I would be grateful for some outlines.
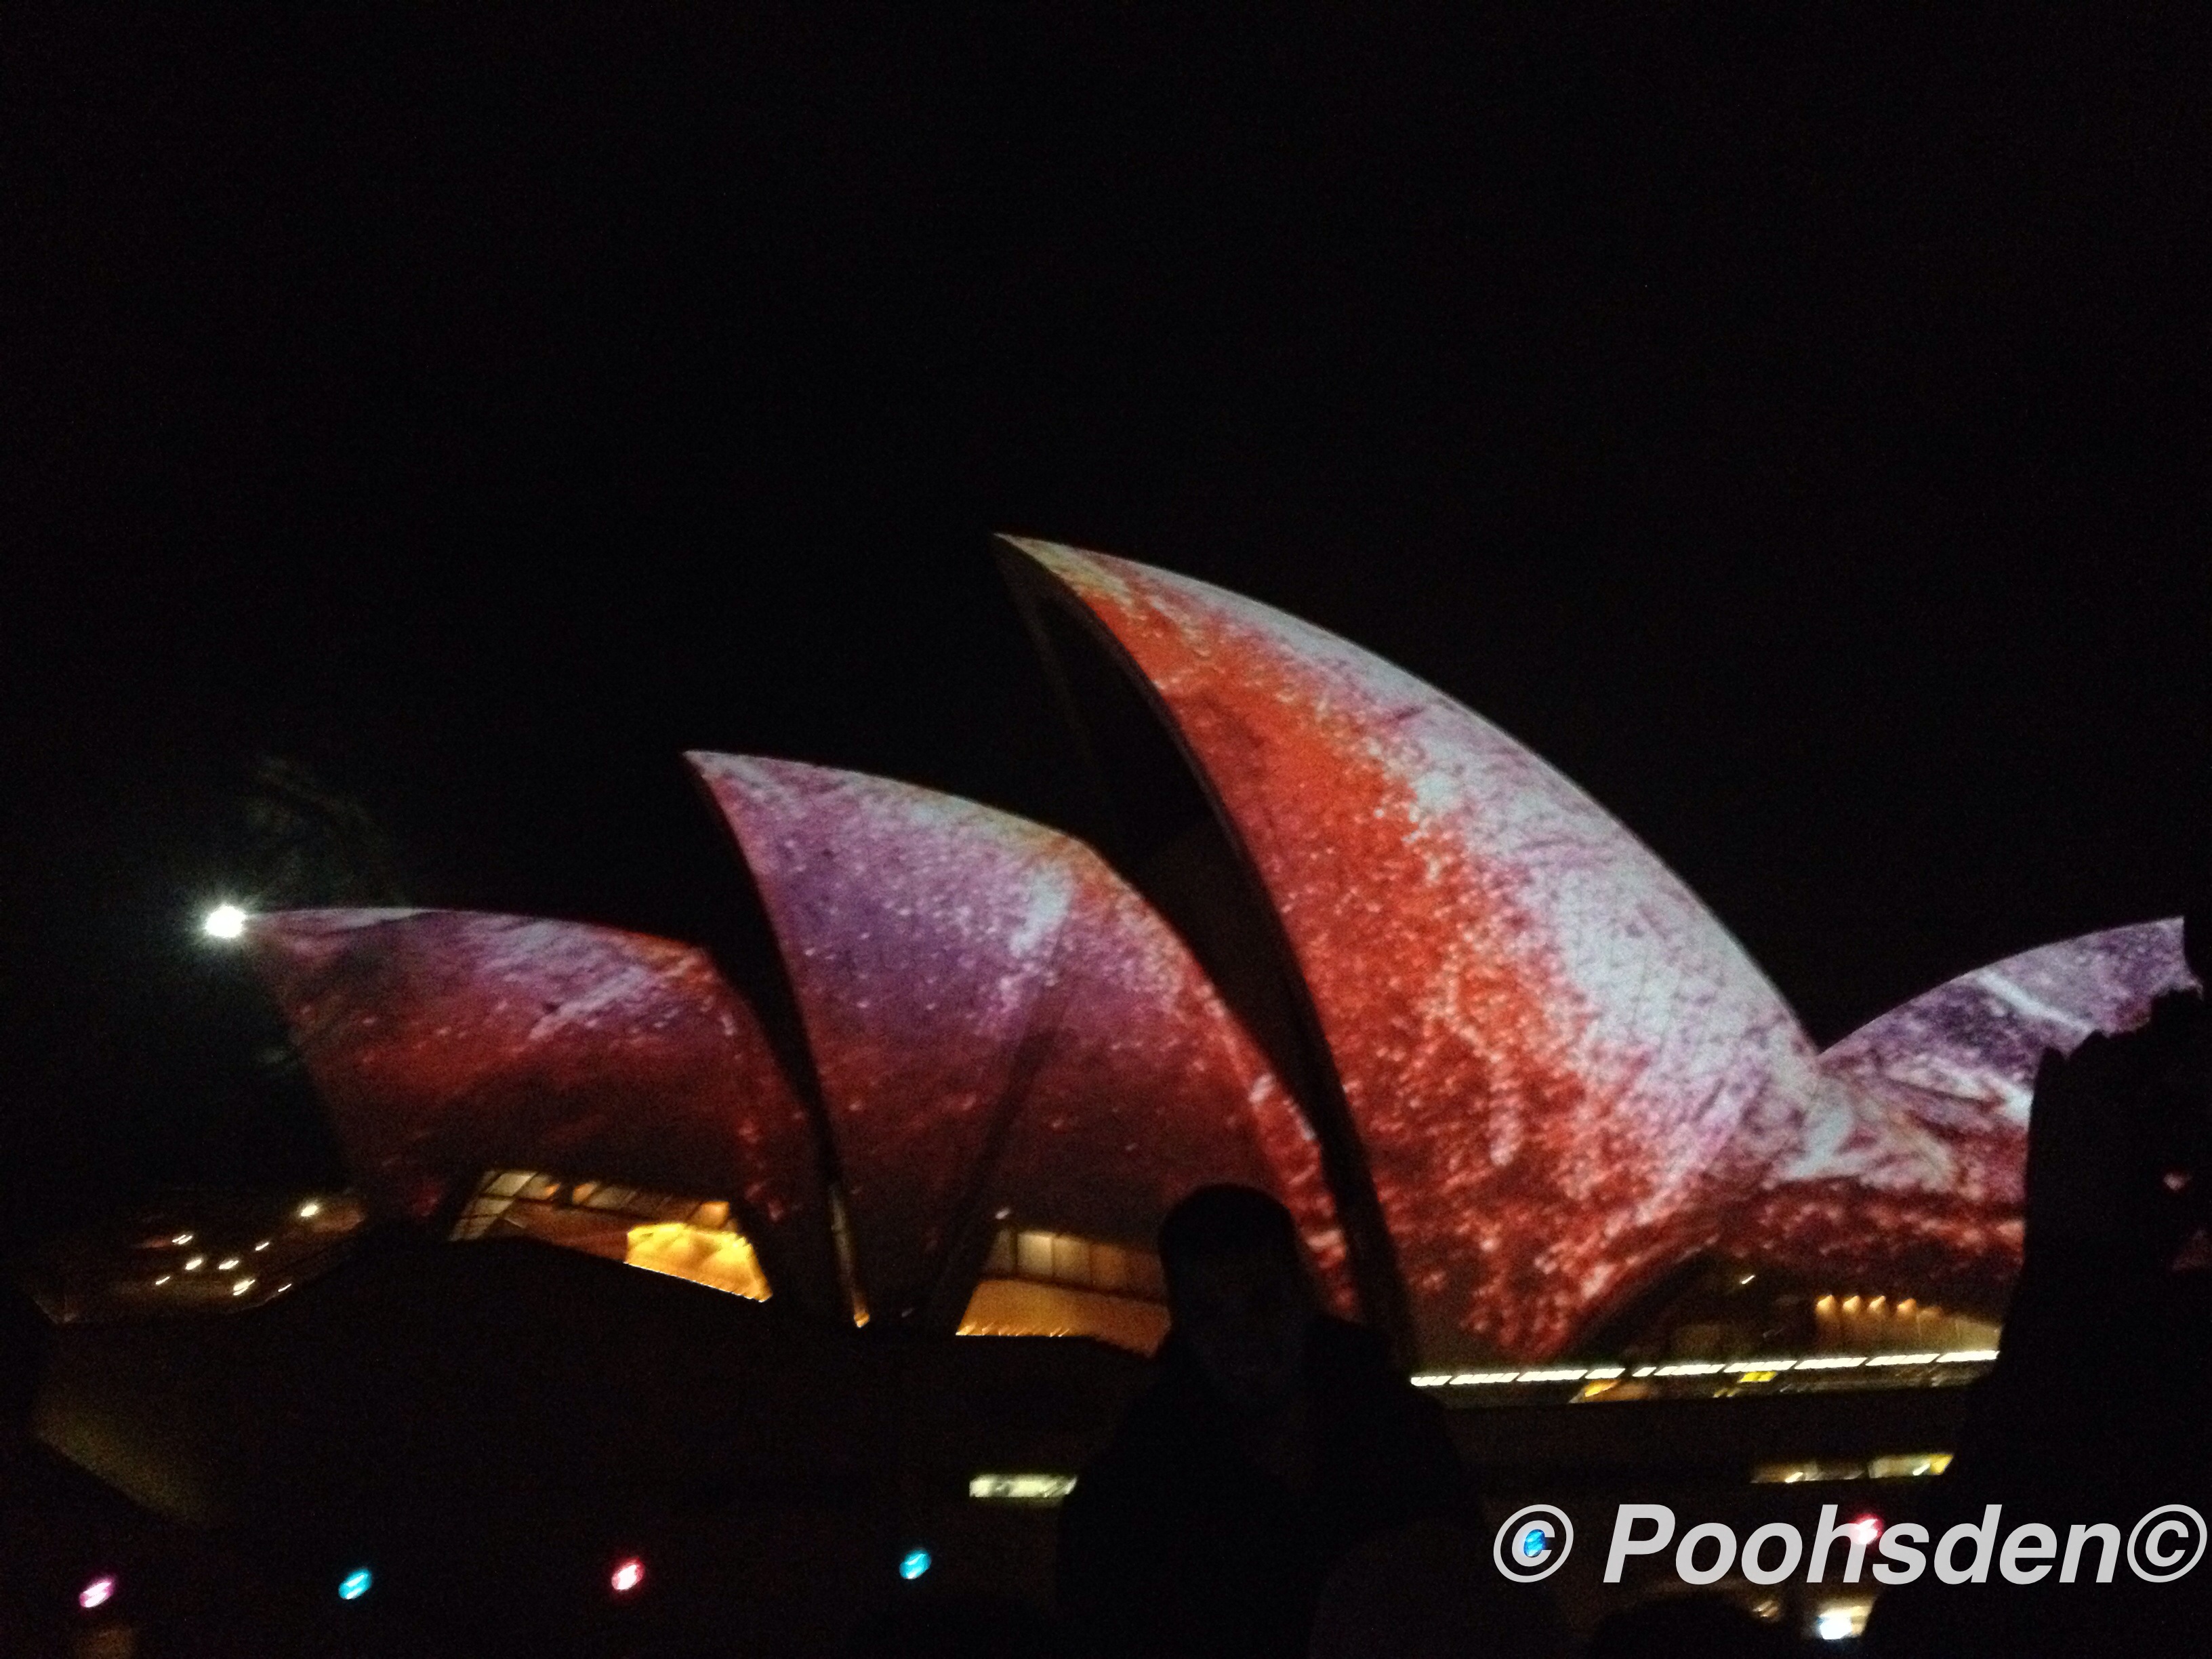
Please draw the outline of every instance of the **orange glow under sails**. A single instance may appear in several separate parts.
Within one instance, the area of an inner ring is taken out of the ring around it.
[[[702,951],[661,939],[565,921],[452,911],[313,910],[270,914],[252,921],[248,943],[326,1104],[360,1185],[378,1208],[422,1219],[488,1167],[526,1166],[675,1189],[730,1193],[779,1290],[811,1304],[835,1300],[836,1273],[811,1129],[751,1010],[721,978]]]
[[[1313,995],[1401,1263],[1424,1350],[1436,1358],[1487,1350],[1534,1358],[1554,1354],[1652,1277],[1716,1240],[1724,1212],[1749,1195],[1774,1158],[1795,1140],[1813,1093],[1811,1047],[1773,987],[1689,890],[1616,822],[1528,750],[1424,683],[1324,630],[1201,582],[1098,554],[1016,541],[1103,623],[1161,698],[1267,887]]]
[[[957,798],[873,777],[786,763],[702,753],[691,758],[742,844],[774,925],[809,1037],[848,1203],[861,1282],[870,1307],[957,1322],[989,1235],[1005,1219],[1146,1247],[1165,1208],[1198,1184],[1237,1180],[1277,1192],[1293,1210],[1336,1305],[1349,1306],[1342,1247],[1313,1140],[1285,1092],[1171,928],[1088,847],[1059,832]]]
[[[1062,1285],[987,1277],[978,1282],[959,1326],[960,1334],[975,1336],[1010,1335],[1086,1336],[1150,1357],[1166,1336],[1170,1322],[1167,1310],[1159,1304]]]

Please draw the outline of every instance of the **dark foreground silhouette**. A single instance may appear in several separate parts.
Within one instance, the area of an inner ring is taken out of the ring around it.
[[[1073,1650],[1088,1659],[1304,1659],[1328,1592],[1324,1638],[1348,1652],[1540,1652],[1519,1629],[1541,1621],[1510,1606],[1488,1574],[1469,1570],[1483,1527],[1477,1489],[1447,1436],[1438,1408],[1412,1389],[1369,1332],[1318,1313],[1287,1211],[1250,1188],[1214,1187],[1191,1195],[1164,1223],[1159,1241],[1174,1322],[1152,1387],[1133,1405],[1108,1449],[1085,1469],[1060,1518],[1060,1601]],[[1488,1646],[1411,1646],[1419,1632],[1400,1632],[1391,1645],[1355,1644],[1426,1594],[1437,1624]]]
[[[2073,1526],[2108,1522],[2124,1544],[2141,1517],[2175,1503],[2212,1516],[2212,1018],[2194,993],[2160,999],[2148,1026],[2115,1038],[2093,1035],[2068,1059],[2047,1054],[2036,1082],[2029,1136],[2025,1262],[2006,1321],[2001,1358],[1981,1385],[1928,1527],[1931,1543],[1957,1525],[1979,1525],[1996,1504],[2000,1537],[2028,1522],[2050,1526],[2062,1552]],[[2123,1558],[2102,1583],[2102,1545],[2088,1542],[2072,1584],[2055,1567],[2030,1585],[2008,1582],[2002,1559],[1978,1561],[1962,1538],[1958,1563],[1984,1568],[1985,1580],[1948,1585],[1929,1574],[1881,1595],[1869,1626],[1864,1650],[1879,1659],[2033,1659],[2109,1655],[2148,1659],[2212,1653],[2212,1563],[2166,1583],[2148,1583]],[[2178,1566],[2203,1533],[2144,1540]],[[2191,918],[2191,964],[2206,979],[2204,927]],[[2014,1570],[2033,1574],[2037,1563],[2023,1556]]]

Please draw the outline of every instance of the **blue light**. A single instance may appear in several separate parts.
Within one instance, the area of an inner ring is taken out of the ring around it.
[[[338,1594],[341,1599],[350,1601],[358,1600],[367,1594],[373,1583],[373,1576],[368,1568],[359,1568],[349,1573],[339,1583]]]
[[[927,1550],[918,1548],[908,1552],[900,1561],[898,1570],[902,1578],[909,1581],[916,1580],[927,1572],[933,1565],[933,1557]]]

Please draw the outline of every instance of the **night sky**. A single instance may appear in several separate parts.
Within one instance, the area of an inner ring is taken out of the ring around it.
[[[1949,975],[2049,939],[2179,910],[2203,879],[2212,577],[2205,550],[2212,133],[2204,15],[1977,19],[1791,8],[1523,21],[1416,11],[774,7],[457,9],[359,22],[130,12],[0,24],[0,1247],[177,1182],[329,1179],[334,1154],[257,992],[193,930],[208,902],[383,899],[545,913],[702,939],[727,926],[729,875],[678,751],[701,746],[864,768],[1083,829],[1089,797],[985,544],[1001,528],[1109,550],[1226,584],[1342,633],[1444,688],[1547,757],[1653,846],[1746,942],[1823,1042]]]

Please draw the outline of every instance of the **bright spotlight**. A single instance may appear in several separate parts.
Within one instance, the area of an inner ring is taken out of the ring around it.
[[[91,1580],[80,1592],[77,1600],[82,1609],[91,1611],[104,1606],[112,1599],[117,1589],[117,1582],[113,1575],[103,1575]]]
[[[319,1215],[322,1207],[318,1200],[309,1200],[298,1206],[296,1215],[302,1219],[312,1219]]]
[[[1856,1633],[1856,1622],[1850,1611],[1845,1608],[1831,1608],[1822,1611],[1817,1617],[1815,1629],[1817,1637],[1823,1641],[1847,1641]]]
[[[218,940],[229,941],[242,938],[248,915],[239,905],[226,902],[212,908],[203,919],[202,930],[206,936]]]
[[[362,1567],[355,1570],[345,1576],[339,1583],[337,1592],[342,1600],[351,1601],[359,1600],[368,1593],[373,1583],[373,1575],[368,1568]]]
[[[933,1557],[927,1549],[916,1548],[907,1553],[900,1561],[898,1570],[902,1578],[909,1581],[917,1580],[927,1572],[933,1564]]]
[[[613,1591],[618,1595],[627,1595],[639,1589],[646,1576],[644,1565],[638,1558],[631,1557],[618,1563],[611,1571],[610,1582]]]

